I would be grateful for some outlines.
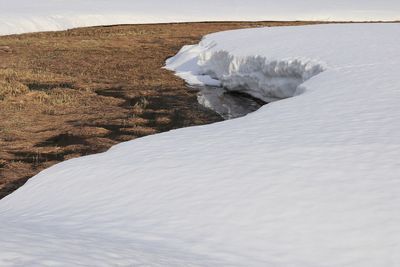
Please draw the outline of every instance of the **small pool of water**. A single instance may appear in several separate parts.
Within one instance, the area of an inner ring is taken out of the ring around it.
[[[231,92],[219,87],[201,86],[191,86],[190,88],[198,91],[198,100],[200,104],[214,111],[226,120],[232,119],[244,116],[259,109],[259,108],[268,103],[263,102],[263,101],[242,93],[235,92]]]

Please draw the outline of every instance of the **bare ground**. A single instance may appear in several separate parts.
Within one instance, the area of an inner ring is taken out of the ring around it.
[[[187,90],[183,81],[162,68],[166,58],[174,55],[184,44],[197,43],[202,36],[208,33],[225,30],[250,27],[311,24],[306,22],[225,22],[223,23],[197,23],[142,25],[123,25],[119,26],[83,28],[66,31],[29,34],[0,37],[0,198],[4,197],[22,185],[31,177],[43,169],[62,161],[76,157],[105,151],[114,144],[144,136],[187,126],[206,124],[222,120],[219,116],[197,104],[195,92]]]

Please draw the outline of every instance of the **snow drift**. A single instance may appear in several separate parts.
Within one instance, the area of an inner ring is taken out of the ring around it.
[[[214,51],[207,48],[210,46],[205,39],[200,45],[201,49],[197,46],[186,47],[174,58],[167,60],[167,68],[171,70],[177,70],[180,77],[187,80],[187,82],[193,85],[205,85],[221,86],[231,91],[235,91],[247,93],[255,97],[268,102],[293,96],[296,94],[296,91],[303,82],[318,74],[324,70],[323,63],[315,62],[308,60],[291,59],[275,60],[271,61],[262,56],[258,56],[236,57],[227,51],[221,50]],[[194,61],[192,57],[192,50],[201,51]],[[191,58],[188,64],[180,65],[182,58],[187,63],[186,57]]]
[[[230,88],[239,88],[264,97],[290,97],[272,103],[245,117],[206,126],[187,128],[139,139],[118,145],[105,153],[67,161],[42,172],[17,191],[0,202],[0,266],[242,266],[307,267],[314,266],[389,267],[400,266],[400,139],[400,80],[397,73],[400,68],[400,24],[362,24],[250,29],[210,34],[198,45],[184,48],[178,56],[168,61],[168,66],[193,83],[222,84]]]

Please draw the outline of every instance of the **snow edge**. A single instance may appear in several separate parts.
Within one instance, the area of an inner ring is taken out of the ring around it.
[[[306,81],[319,74],[327,69],[327,64],[316,60],[305,58],[296,58],[276,59],[268,58],[264,56],[256,55],[237,56],[225,50],[213,49],[218,45],[209,41],[204,37],[202,41],[197,45],[192,45],[184,46],[174,57],[167,59],[165,68],[169,70],[174,71],[177,76],[183,79],[190,85],[219,86],[231,91],[243,92],[266,102],[270,102],[295,96],[301,94],[305,89],[302,84]]]

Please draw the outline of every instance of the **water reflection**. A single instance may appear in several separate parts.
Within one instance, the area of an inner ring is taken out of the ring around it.
[[[200,104],[214,111],[227,120],[236,118],[244,116],[259,109],[262,105],[267,104],[259,100],[253,98],[249,96],[237,93],[229,92],[222,88],[216,87],[192,87],[193,89],[198,90],[198,100]]]

